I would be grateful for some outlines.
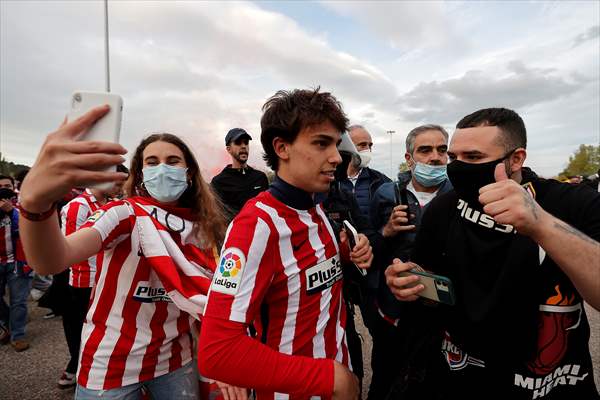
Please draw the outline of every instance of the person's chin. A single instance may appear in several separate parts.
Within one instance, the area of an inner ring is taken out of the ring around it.
[[[313,186],[314,186],[312,192],[317,193],[328,192],[330,188],[330,181],[323,181],[319,180],[321,181],[316,181]]]

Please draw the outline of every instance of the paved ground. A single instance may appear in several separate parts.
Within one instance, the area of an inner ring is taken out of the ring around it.
[[[45,320],[42,317],[48,310],[39,308],[30,302],[30,321],[27,327],[27,333],[30,340],[31,348],[23,353],[15,353],[9,345],[0,346],[0,400],[64,400],[73,398],[73,390],[62,391],[56,388],[56,382],[68,360],[68,352],[62,330],[62,324],[60,318]],[[600,314],[588,307],[587,311],[591,326],[592,336],[590,343],[594,359],[596,385],[600,388]],[[369,365],[370,338],[361,321],[357,319],[357,326],[365,340],[364,352],[365,356],[365,365]],[[369,384],[371,375],[369,369],[365,373],[365,389]],[[365,399],[366,389],[362,395]]]

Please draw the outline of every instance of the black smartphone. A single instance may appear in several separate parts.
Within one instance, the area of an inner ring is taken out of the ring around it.
[[[356,229],[346,220],[343,221],[343,226],[347,236],[349,245],[350,251],[352,251],[356,245],[358,241],[358,233]],[[367,272],[366,269],[361,268],[357,266],[354,264],[359,271],[363,276],[367,276]]]

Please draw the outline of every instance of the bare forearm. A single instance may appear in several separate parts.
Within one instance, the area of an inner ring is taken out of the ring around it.
[[[67,250],[67,246],[65,238],[62,234],[59,227],[58,220],[55,216],[53,216],[43,221],[30,221],[25,218],[20,218],[20,233],[28,263],[35,271],[41,274],[55,274],[60,272],[68,267],[66,260]]]
[[[567,275],[585,300],[596,309],[600,311],[600,243],[555,217],[545,213],[538,234],[532,236],[536,241]]]
[[[71,265],[83,261],[96,254],[101,250],[102,241],[100,234],[93,228],[84,228],[66,237],[61,232],[57,218],[53,215],[43,221],[31,221],[25,218],[20,218],[20,226],[21,238],[29,265],[37,272],[41,274],[55,274],[61,272]],[[34,210],[45,209],[37,205],[32,205]],[[27,210],[28,203],[23,201],[22,206]]]

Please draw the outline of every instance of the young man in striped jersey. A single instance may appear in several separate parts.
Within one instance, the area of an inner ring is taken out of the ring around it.
[[[69,277],[68,296],[71,307],[65,307],[63,314],[63,328],[70,355],[70,359],[65,370],[58,381],[58,388],[63,389],[75,386],[82,330],[86,315],[95,278],[96,265],[102,263],[103,251],[80,263],[71,265]],[[84,192],[69,202],[61,210],[61,228],[64,235],[68,236],[81,228],[90,216],[107,202],[108,192],[95,188],[87,188]]]
[[[346,315],[342,297],[342,273],[339,250],[349,249],[344,234],[340,246],[320,204],[315,206],[314,193],[328,191],[341,158],[337,148],[348,122],[339,102],[329,93],[322,93],[317,90],[278,91],[263,107],[261,142],[265,152],[264,159],[277,174],[271,188],[249,201],[229,226],[220,261],[212,283],[200,337],[199,366],[202,375],[239,386],[256,388],[258,399],[300,399],[317,398],[358,399],[358,380],[351,371],[345,334]],[[361,268],[368,268],[373,260],[368,238],[360,234],[358,242],[349,255],[350,259]],[[255,324],[263,343],[248,337],[245,332],[249,324]]]

